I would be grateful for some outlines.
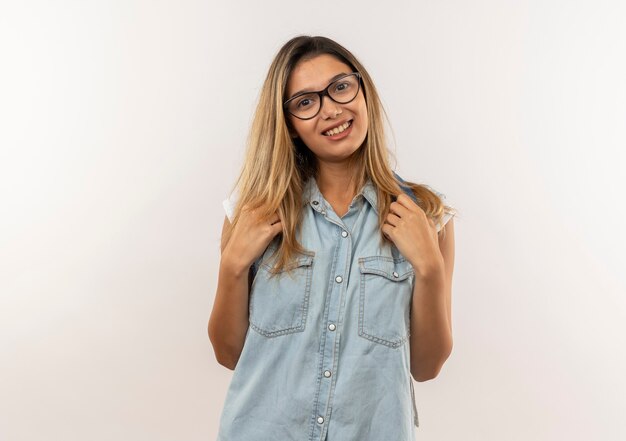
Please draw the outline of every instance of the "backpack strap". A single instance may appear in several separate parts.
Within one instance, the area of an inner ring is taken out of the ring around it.
[[[393,174],[394,176],[399,182],[400,187],[403,191],[406,194],[418,205],[418,201],[412,190],[408,186],[404,185],[405,181],[394,171]]]

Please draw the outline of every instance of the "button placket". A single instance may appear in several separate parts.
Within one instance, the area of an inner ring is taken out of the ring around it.
[[[343,241],[339,240],[337,253],[334,257],[331,273],[335,272],[334,283],[329,288],[326,306],[327,328],[323,337],[324,342],[321,348],[320,357],[321,366],[325,366],[319,374],[322,380],[328,379],[329,381],[319,381],[317,396],[321,397],[315,402],[313,417],[317,423],[312,429],[309,439],[322,439],[326,430],[326,420],[324,415],[329,415],[333,406],[333,389],[337,373],[333,371],[337,365],[338,347],[341,335],[338,329],[337,321],[341,314],[342,302],[345,290],[343,286],[344,274],[348,275],[349,263],[352,253],[352,240]],[[352,237],[347,227],[330,212],[326,212],[324,202],[320,201],[315,210],[324,215],[325,219],[338,227],[339,239]]]

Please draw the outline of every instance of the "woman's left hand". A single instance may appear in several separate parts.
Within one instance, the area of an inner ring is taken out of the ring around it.
[[[400,252],[411,264],[418,275],[424,276],[443,268],[444,260],[439,248],[437,229],[432,219],[428,218],[423,210],[407,194],[400,194],[395,202],[391,203],[389,213],[382,228],[384,235],[394,243]]]

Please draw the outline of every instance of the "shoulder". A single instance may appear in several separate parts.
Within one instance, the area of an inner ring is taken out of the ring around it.
[[[222,204],[226,215],[229,221],[232,223],[235,208],[238,198],[238,196],[236,192],[232,192],[227,198],[223,200]]]
[[[396,179],[398,182],[402,191],[412,199],[416,204],[418,203],[417,198],[411,188],[407,185],[406,186],[406,181],[402,178],[394,171],[393,174]]]
[[[445,194],[437,190],[430,186],[426,185],[421,185],[425,188],[433,193],[439,197],[444,205],[444,214],[441,223],[437,224],[437,232],[441,231],[448,222],[455,216],[455,212],[452,206],[448,202]],[[416,197],[414,193],[411,189],[407,184],[405,180],[394,171],[394,176],[398,181],[402,190],[417,203]]]
[[[431,188],[430,190],[434,192],[441,200],[444,205],[444,214],[441,223],[437,225],[437,232],[441,231],[448,222],[454,217],[456,213],[454,211],[453,207],[448,203],[446,195]]]

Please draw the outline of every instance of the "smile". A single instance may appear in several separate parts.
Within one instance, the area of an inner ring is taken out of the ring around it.
[[[325,136],[333,136],[343,132],[351,126],[352,122],[352,120],[351,120],[331,130],[327,131],[322,134]]]

